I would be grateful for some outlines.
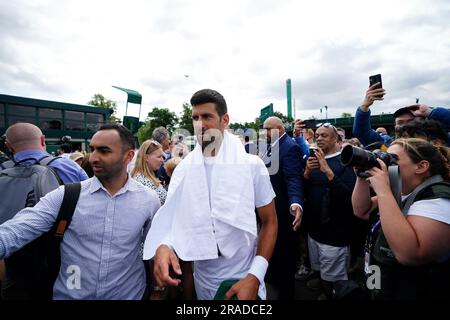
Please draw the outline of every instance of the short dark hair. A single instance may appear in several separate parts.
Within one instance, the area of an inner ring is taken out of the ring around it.
[[[190,101],[192,107],[203,104],[208,103],[215,103],[216,110],[220,117],[221,117],[227,113],[227,105],[225,100],[223,96],[218,92],[214,90],[210,89],[203,89],[196,92],[192,97]]]
[[[434,120],[429,119],[423,120],[419,119],[415,119],[405,124],[405,125],[400,128],[398,133],[401,138],[405,133],[410,137],[414,137],[417,135],[426,137],[428,141],[429,140],[439,139],[445,143],[447,142],[447,133],[444,127],[441,122]]]
[[[420,125],[422,125],[424,130],[428,135],[428,136],[431,140],[435,139],[439,139],[444,143],[446,144],[448,139],[448,135],[443,123],[436,120],[428,119],[423,120],[425,121],[420,122]]]
[[[61,143],[60,149],[65,153],[70,153],[72,152],[72,148],[70,144],[68,143],[63,143],[62,145]]]
[[[122,149],[124,150],[135,149],[135,140],[133,135],[130,130],[126,127],[120,124],[114,123],[108,123],[110,124],[105,124],[100,127],[99,131],[106,130],[116,130],[119,134],[121,139],[122,145]]]

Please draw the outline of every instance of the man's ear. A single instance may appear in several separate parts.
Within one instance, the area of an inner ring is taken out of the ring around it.
[[[225,113],[222,118],[223,123],[225,127],[227,127],[229,123],[229,117],[228,113]]]
[[[5,145],[12,153],[16,153],[14,151],[14,149],[6,139],[5,141]]]
[[[40,139],[41,146],[45,148],[46,146],[45,137],[43,134]]]
[[[125,158],[124,158],[126,163],[129,164],[132,160],[133,159],[135,154],[135,150],[133,149],[128,150],[125,154]]]

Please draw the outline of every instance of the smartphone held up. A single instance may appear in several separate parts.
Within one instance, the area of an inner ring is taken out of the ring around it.
[[[373,75],[369,77],[369,82],[370,86],[374,86],[373,85],[378,83],[380,84],[376,87],[378,88],[382,88],[382,81],[381,74],[375,74],[377,75]]]

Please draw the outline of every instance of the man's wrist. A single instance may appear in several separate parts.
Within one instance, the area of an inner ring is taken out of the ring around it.
[[[365,105],[363,104],[359,107],[360,111],[364,112],[368,112],[370,109],[369,110],[370,105]]]
[[[310,170],[307,166],[304,171],[304,174],[303,175],[305,179],[309,179],[311,171]]]
[[[152,291],[159,292],[164,292],[166,288],[167,287],[153,286],[152,289]]]
[[[290,205],[290,213],[294,216],[296,216],[296,209],[299,208],[301,213],[303,210],[302,206],[299,203],[295,202]]]
[[[258,255],[254,257],[252,264],[248,272],[248,273],[253,275],[259,280],[260,284],[264,283],[264,279],[268,266],[268,261],[262,256]]]
[[[328,179],[329,181],[330,179],[330,181],[334,179],[334,172],[330,169],[326,171],[326,175]]]

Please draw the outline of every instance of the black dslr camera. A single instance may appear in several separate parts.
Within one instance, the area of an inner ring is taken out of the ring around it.
[[[381,150],[368,151],[361,148],[350,145],[346,145],[342,150],[341,155],[341,163],[345,166],[352,166],[356,168],[356,172],[358,176],[362,178],[366,178],[370,176],[366,171],[374,167],[380,168],[380,166],[376,159],[382,160],[386,165],[386,166],[397,165],[398,156],[397,155],[381,151]]]

